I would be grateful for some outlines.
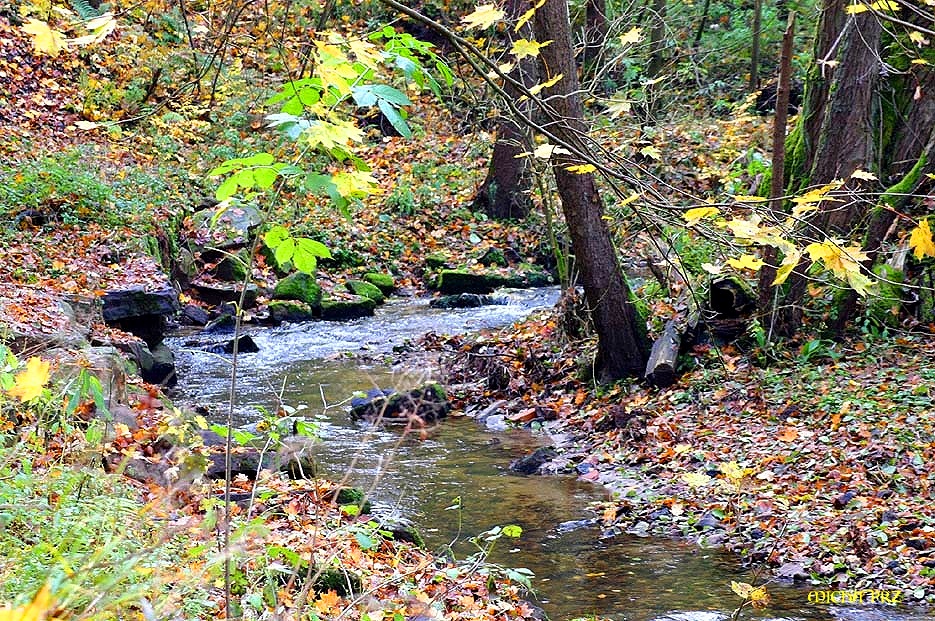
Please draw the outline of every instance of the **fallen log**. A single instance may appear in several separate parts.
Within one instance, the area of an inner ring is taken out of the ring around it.
[[[670,320],[665,325],[662,335],[654,342],[646,368],[645,377],[649,382],[655,386],[662,388],[670,386],[676,382],[676,366],[681,343],[681,335],[675,320]]]

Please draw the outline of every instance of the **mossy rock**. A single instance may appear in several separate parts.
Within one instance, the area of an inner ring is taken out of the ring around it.
[[[316,309],[322,306],[322,292],[321,288],[315,281],[314,277],[308,274],[301,272],[297,272],[279,281],[275,287],[273,297],[276,299],[296,300],[304,302],[314,309]]]
[[[315,310],[307,303],[296,300],[272,300],[268,305],[270,321],[276,324],[287,322],[294,323],[310,321],[316,317]]]
[[[366,495],[364,491],[358,488],[348,487],[342,487],[338,492],[335,501],[340,506],[352,505],[358,507],[361,514],[370,514],[372,511],[372,506],[369,500],[366,499]]]
[[[363,280],[379,288],[382,293],[386,296],[388,296],[394,292],[396,288],[395,280],[391,274],[371,272],[364,275]]]
[[[483,255],[479,257],[478,261],[483,265],[489,267],[493,266],[500,267],[508,267],[508,262],[504,253],[500,248],[490,247]]]
[[[403,392],[387,394],[378,390],[373,396],[359,401],[352,408],[350,414],[354,420],[379,421],[387,423],[398,422],[409,422],[411,416],[417,416],[425,422],[433,422],[447,416],[450,406],[445,389],[436,382],[429,382],[418,388]]]
[[[250,256],[248,250],[242,250],[235,255],[226,256],[218,263],[214,271],[216,277],[222,280],[232,282],[241,282],[246,279],[248,273],[247,266],[250,262]]]
[[[427,268],[435,270],[445,268],[448,266],[448,257],[442,253],[433,253],[425,257],[425,263]]]
[[[365,281],[359,280],[348,280],[345,284],[346,288],[352,293],[356,295],[371,299],[377,304],[381,304],[385,301],[385,297],[380,288],[375,285]]]
[[[499,274],[493,273],[476,273],[463,270],[441,270],[435,282],[435,288],[445,294],[457,294],[464,293],[487,294],[499,287],[509,286],[510,279]]]
[[[276,259],[274,251],[263,243],[260,247],[259,253],[264,257],[267,265],[271,267],[278,277],[283,277],[287,276],[293,271],[294,267],[291,261],[286,261],[281,263]]]
[[[523,274],[526,286],[531,288],[548,286],[554,284],[551,275],[539,268],[531,265]]]
[[[373,316],[376,303],[371,299],[360,296],[354,296],[350,298],[324,298],[321,302],[321,318],[325,320],[334,321],[341,321],[354,319],[369,316]]]

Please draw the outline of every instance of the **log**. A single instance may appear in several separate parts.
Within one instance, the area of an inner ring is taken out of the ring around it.
[[[670,386],[676,382],[676,369],[681,340],[681,336],[675,320],[671,320],[666,323],[663,333],[653,344],[646,369],[645,376],[648,381],[655,386],[662,388]]]

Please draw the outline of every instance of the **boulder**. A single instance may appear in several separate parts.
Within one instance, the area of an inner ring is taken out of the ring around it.
[[[487,267],[506,267],[508,262],[503,250],[495,247],[490,247],[478,260],[478,262]]]
[[[128,319],[155,316],[163,316],[175,314],[179,309],[178,295],[174,289],[169,287],[156,291],[149,292],[142,287],[135,287],[130,289],[106,291],[102,299],[102,313],[104,321],[108,323],[113,323]]]
[[[477,273],[460,270],[441,270],[435,282],[435,288],[445,294],[471,293],[476,294],[488,294],[498,287],[506,286],[508,279],[500,274],[488,272],[482,273]]]
[[[133,334],[144,340],[151,346],[158,344],[163,338],[167,329],[166,317],[175,314],[179,309],[178,295],[171,286],[158,291],[149,292],[140,286],[130,289],[107,291],[102,300],[102,316],[106,323]]]
[[[352,404],[351,417],[357,420],[380,421],[396,421],[407,422],[414,416],[425,422],[432,422],[447,416],[450,406],[445,390],[439,383],[431,382],[417,388],[403,392],[371,391],[366,399],[355,400]]]
[[[425,256],[425,261],[426,267],[430,269],[440,269],[448,267],[448,257],[442,253],[436,253]]]
[[[202,331],[203,334],[229,334],[233,333],[236,325],[236,319],[232,314],[224,313],[207,323]]]
[[[141,366],[140,370],[140,374],[144,381],[165,386],[174,386],[177,382],[174,354],[170,348],[162,343],[149,348],[151,357],[145,360],[147,366]]]
[[[241,283],[231,284],[196,282],[191,283],[198,294],[200,299],[209,304],[219,306],[229,303],[239,303],[243,287]],[[251,283],[246,285],[246,291],[243,305],[246,310],[255,306],[259,291],[258,287]]]
[[[258,449],[250,447],[236,447],[231,454],[231,477],[242,475],[250,480],[255,480],[258,472],[263,469],[284,472],[292,479],[309,478],[314,477],[316,472],[314,462],[309,455],[291,452],[280,452],[268,451],[263,453]],[[213,452],[208,455],[208,465],[204,475],[207,479],[218,480],[225,480],[225,452]]]
[[[365,281],[359,280],[348,280],[345,284],[346,288],[352,293],[372,300],[377,304],[381,304],[385,301],[385,297],[380,288],[375,285]]]
[[[189,304],[182,308],[181,316],[189,325],[205,326],[209,323],[210,319],[208,312],[196,305],[193,304]]]
[[[396,289],[394,277],[388,274],[371,272],[364,275],[363,280],[379,288],[384,295],[387,296],[391,295]]]
[[[213,248],[225,250],[242,246],[249,242],[255,231],[263,222],[263,216],[255,206],[247,204],[216,205],[217,206],[199,211],[193,215],[192,219],[196,228],[195,241],[198,249]],[[211,260],[203,255],[203,260]]]
[[[248,252],[244,250],[232,256],[226,256],[219,261],[214,270],[214,274],[218,279],[231,282],[241,282],[245,280],[248,274],[249,256]]]
[[[492,305],[501,303],[498,299],[494,298],[489,295],[485,295],[470,293],[462,293],[462,294],[442,296],[430,301],[429,306],[433,308],[447,309],[468,308],[475,308],[488,305]]]
[[[295,300],[303,302],[307,304],[313,309],[321,308],[322,300],[322,292],[321,288],[315,281],[314,276],[301,272],[297,272],[279,281],[275,286],[273,294],[274,299],[287,300]]]
[[[268,305],[269,317],[270,321],[275,324],[280,324],[284,322],[296,323],[310,321],[315,318],[315,313],[311,306],[303,302],[296,300],[272,300]]]
[[[325,320],[334,321],[338,321],[349,320],[369,316],[373,316],[376,303],[371,299],[359,296],[353,296],[349,298],[326,298],[321,301],[321,318]]]
[[[511,471],[526,475],[537,474],[543,465],[559,455],[554,448],[548,447],[540,447],[531,453],[512,462],[509,467]]]

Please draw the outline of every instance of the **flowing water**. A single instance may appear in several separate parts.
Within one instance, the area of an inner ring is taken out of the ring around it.
[[[500,540],[493,560],[508,567],[525,567],[535,572],[536,601],[554,621],[592,614],[622,620],[721,621],[738,601],[729,589],[730,580],[752,580],[732,558],[716,550],[700,549],[688,542],[626,536],[603,539],[599,530],[587,524],[589,503],[604,498],[603,488],[568,477],[526,477],[508,473],[507,464],[546,441],[523,430],[490,433],[468,418],[449,418],[433,429],[424,441],[392,429],[365,429],[349,421],[344,405],[351,393],[372,388],[411,388],[430,377],[433,369],[393,368],[389,362],[391,350],[425,333],[456,334],[511,323],[535,310],[553,305],[559,292],[551,289],[503,292],[510,304],[460,310],[431,310],[425,300],[395,299],[379,309],[376,317],[341,323],[319,322],[249,331],[261,351],[239,356],[237,424],[249,424],[257,419],[258,406],[275,409],[279,400],[294,407],[304,403],[317,417],[321,439],[314,454],[323,474],[338,478],[348,475],[350,484],[367,489],[379,515],[398,514],[416,522],[431,547],[437,549],[456,541],[455,554],[466,554],[465,539],[497,525],[518,524],[524,529],[520,540]],[[771,584],[772,608],[745,616],[816,621],[822,619],[911,620],[931,617],[905,608],[809,605],[806,590]],[[229,384],[229,359],[191,350],[192,339],[181,336],[169,340],[177,354],[181,383],[178,395],[201,404],[226,403]],[[459,498],[461,510],[450,509]]]

